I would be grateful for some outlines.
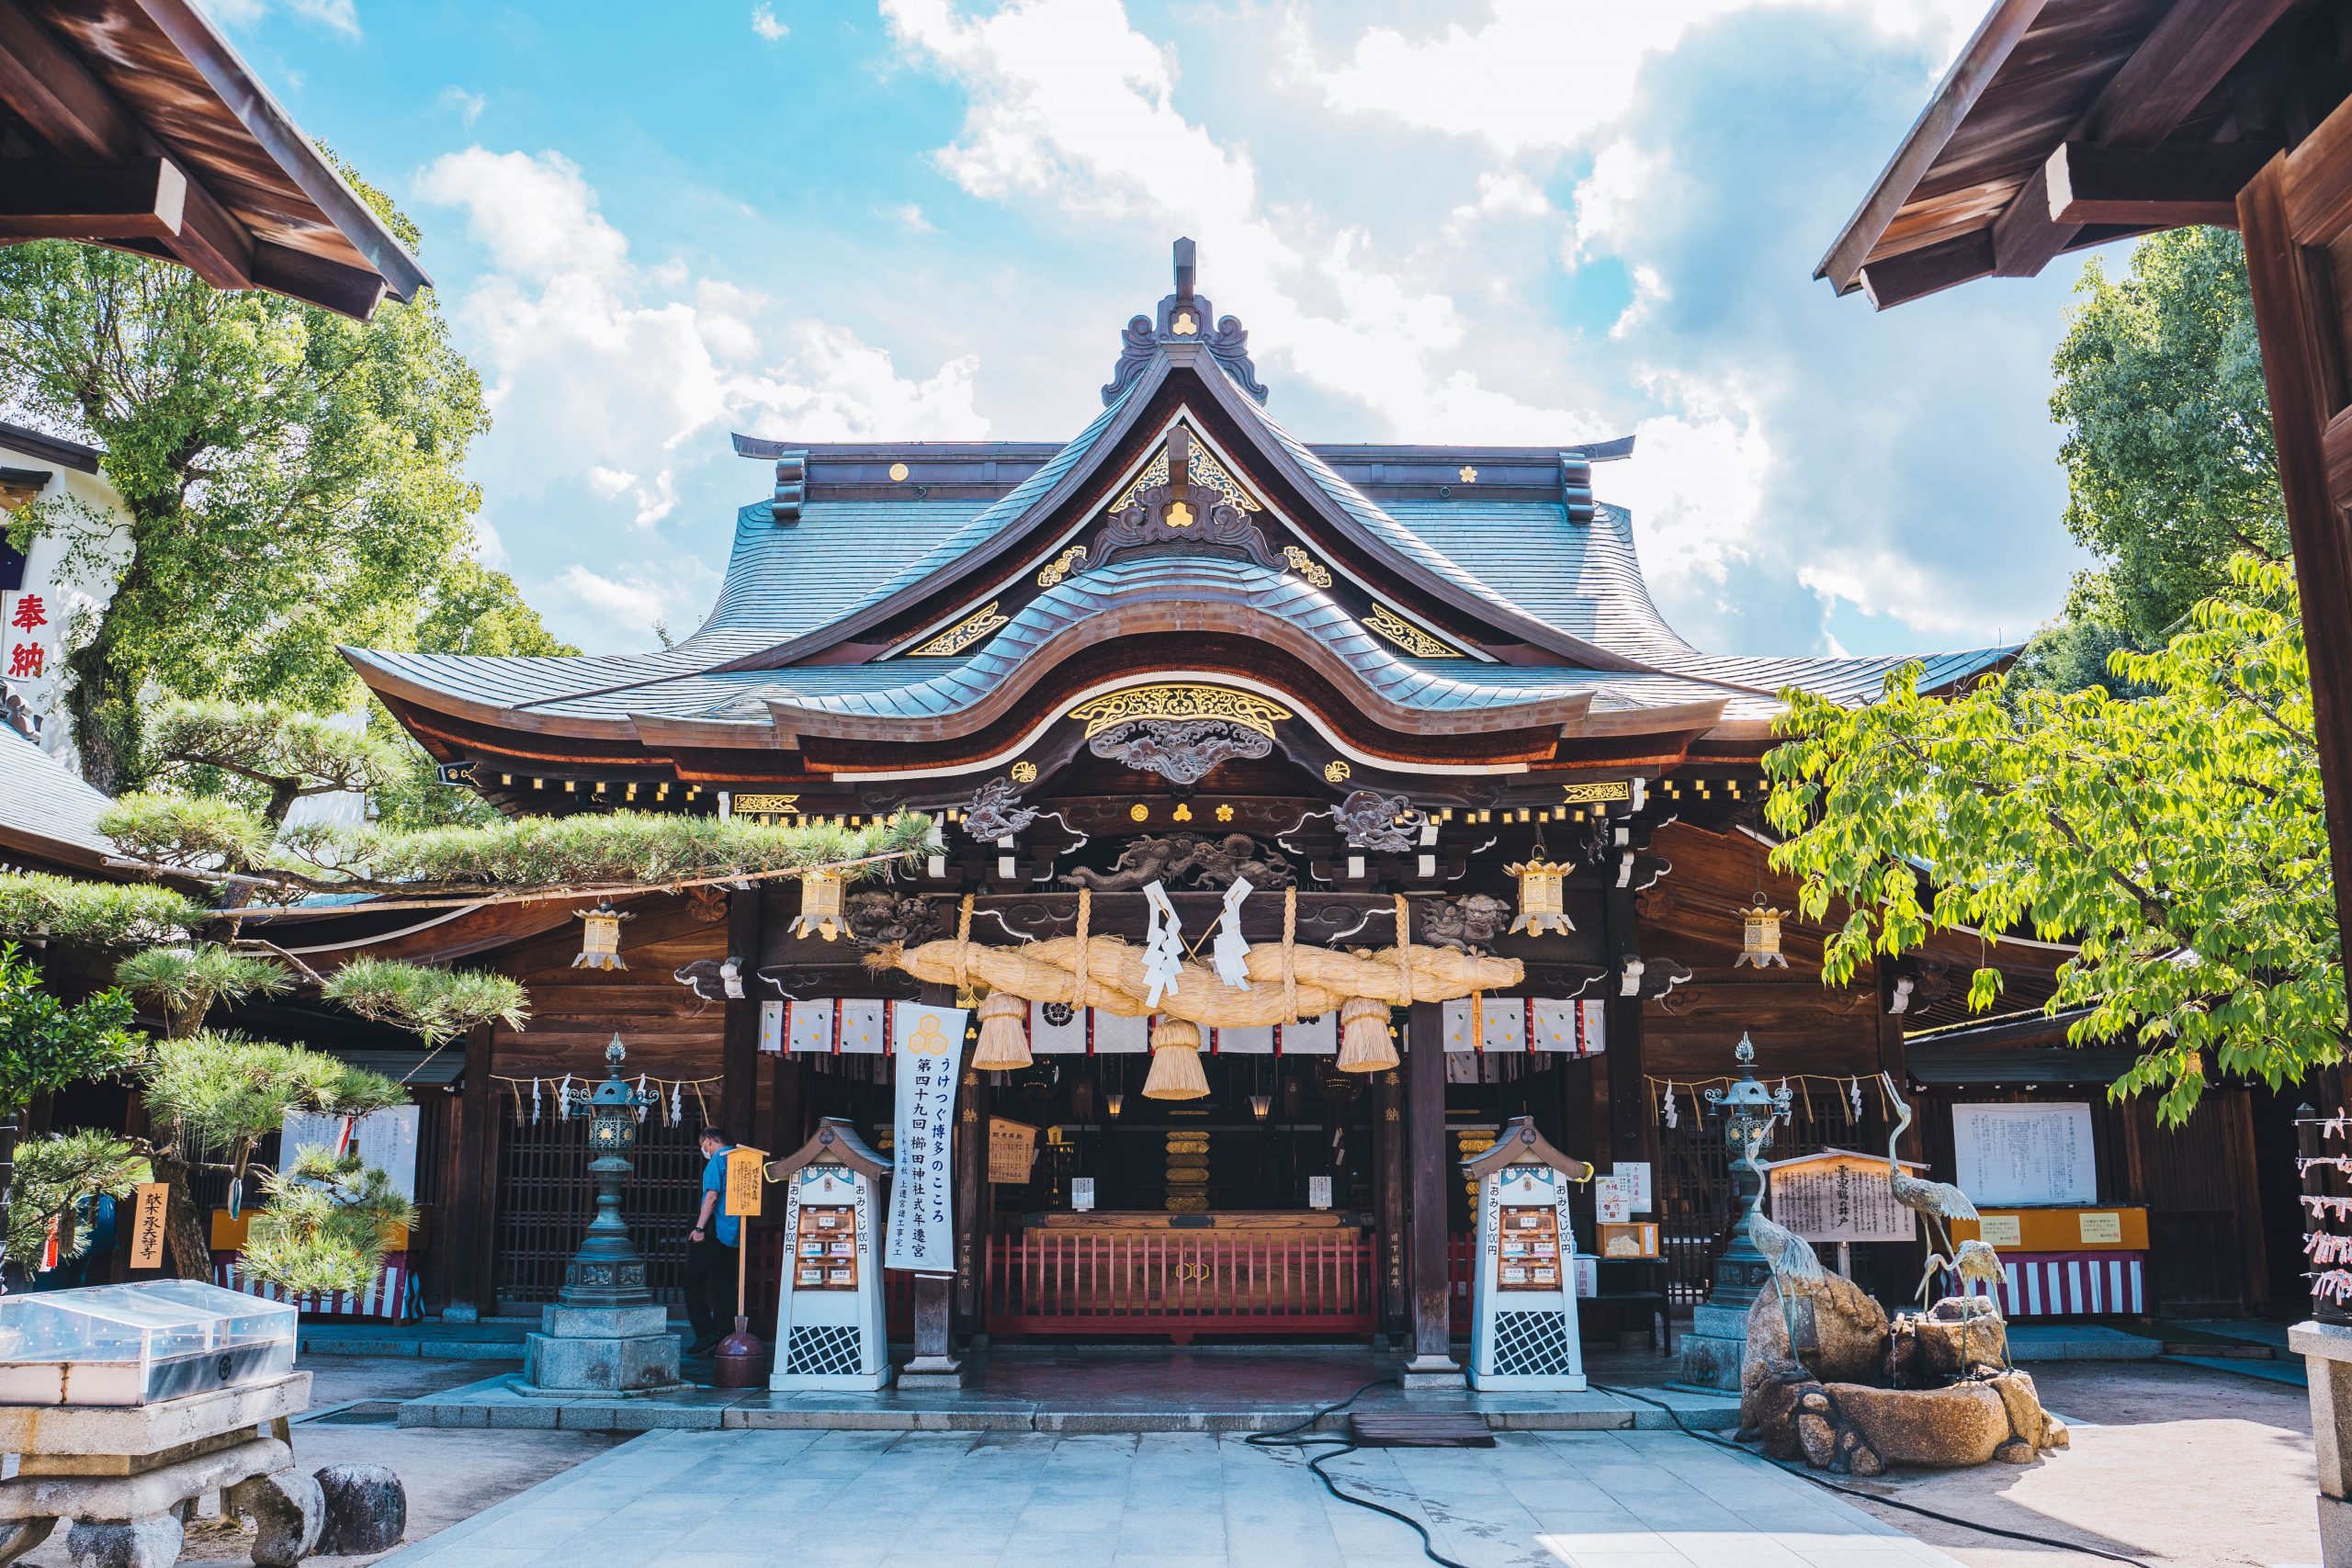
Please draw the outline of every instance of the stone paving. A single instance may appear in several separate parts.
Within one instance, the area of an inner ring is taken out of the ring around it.
[[[1426,1563],[1413,1533],[1399,1522],[1329,1499],[1295,1451],[1265,1452],[1235,1438],[1190,1432],[1106,1435],[739,1430],[661,1432],[635,1439],[385,1561],[386,1568],[841,1568],[907,1563],[934,1568],[1405,1568]],[[1952,1558],[1760,1461],[1669,1432],[1501,1433],[1495,1449],[1359,1450],[1329,1466],[1342,1485],[1425,1521],[1441,1552],[1473,1568],[1958,1568]]]

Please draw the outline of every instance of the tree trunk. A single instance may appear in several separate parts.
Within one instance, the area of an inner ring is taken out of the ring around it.
[[[0,1112],[0,1241],[8,1235],[12,1194],[14,1155],[18,1137],[22,1113],[22,1108],[13,1108]],[[25,1272],[28,1278],[31,1271],[28,1268]]]
[[[65,660],[70,682],[65,705],[71,716],[83,775],[88,783],[108,795],[120,794],[135,781],[139,770],[140,731],[137,706],[137,682],[115,660],[113,641],[103,620],[96,638],[75,651]]]
[[[209,1241],[203,1216],[195,1202],[192,1188],[193,1169],[187,1161],[160,1151],[150,1157],[155,1180],[169,1183],[166,1212],[166,1231],[175,1277],[209,1282],[213,1277]]]

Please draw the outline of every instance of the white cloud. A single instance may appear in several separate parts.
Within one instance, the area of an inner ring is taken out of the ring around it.
[[[753,6],[751,22],[752,29],[758,37],[772,42],[780,40],[786,37],[790,30],[788,26],[777,17],[771,5],[763,3]]]
[[[453,85],[444,88],[438,97],[439,102],[457,110],[466,127],[469,129],[475,125],[486,107],[486,96]]]
[[[577,495],[576,529],[598,514],[642,530],[678,514],[687,471],[727,457],[722,428],[775,427],[809,440],[846,434],[972,437],[988,429],[973,405],[974,360],[952,358],[926,379],[900,378],[889,355],[845,329],[788,321],[766,294],[674,265],[639,266],[578,167],[558,153],[494,152],[477,147],[437,158],[417,175],[415,192],[425,202],[461,209],[468,236],[484,251],[489,267],[452,308],[484,378],[495,423],[481,446],[484,487],[505,502]],[[568,578],[576,603],[589,605],[593,584]],[[583,554],[576,531],[568,556]]]
[[[889,209],[889,215],[911,233],[928,234],[936,232],[936,229],[919,204],[909,202]]]
[[[198,0],[201,8],[219,24],[232,28],[249,28],[261,22],[272,9],[280,9],[293,16],[357,39],[362,33],[354,0]]]
[[[694,560],[635,561],[601,573],[575,562],[560,572],[548,586],[562,607],[590,618],[605,632],[601,641],[609,647],[616,627],[648,635],[658,623],[678,637],[692,630],[716,595],[718,575]]]
[[[1515,168],[1481,173],[1477,179],[1478,194],[1475,200],[1454,208],[1449,215],[1446,227],[1448,233],[1460,235],[1480,220],[1503,217],[1541,218],[1554,211],[1550,200],[1528,175]]]

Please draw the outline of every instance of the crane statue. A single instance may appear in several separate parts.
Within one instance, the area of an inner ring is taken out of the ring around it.
[[[1799,1355],[1795,1297],[1800,1291],[1810,1296],[1823,1290],[1825,1270],[1809,1243],[1793,1232],[1775,1223],[1758,1209],[1750,1213],[1747,1222],[1748,1238],[1770,1269],[1788,1338],[1791,1359],[1803,1368]]]
[[[1960,1242],[1953,1256],[1929,1254],[1920,1287],[1920,1298],[1924,1303],[1939,1272],[1949,1268],[1958,1274],[1963,1297],[1972,1283],[1985,1285],[1988,1297],[2007,1284],[2006,1273],[1995,1247],[1981,1240],[1970,1237]],[[1973,1314],[1962,1318],[1962,1369],[1965,1372],[1968,1363],[1967,1347]],[[2011,1367],[2005,1334],[2002,1338],[2001,1359],[2005,1371]]]
[[[1889,1135],[1889,1163],[1892,1194],[1896,1203],[1928,1216],[1946,1256],[1956,1255],[1945,1222],[1957,1219],[1974,1221],[1980,1217],[1973,1201],[1956,1186],[1917,1178],[1905,1171],[1898,1151],[1900,1136],[1912,1122],[1912,1111],[1896,1089],[1892,1074],[1882,1070],[1879,1077],[1899,1117]]]

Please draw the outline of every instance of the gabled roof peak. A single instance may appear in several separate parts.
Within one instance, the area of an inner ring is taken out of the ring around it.
[[[1236,316],[1216,317],[1209,299],[1195,292],[1196,246],[1192,239],[1181,236],[1172,245],[1175,290],[1159,302],[1156,318],[1136,314],[1122,333],[1122,349],[1111,380],[1100,389],[1105,407],[1115,403],[1168,344],[1201,345],[1214,363],[1259,404],[1265,404],[1270,395],[1248,354],[1248,333]]]

